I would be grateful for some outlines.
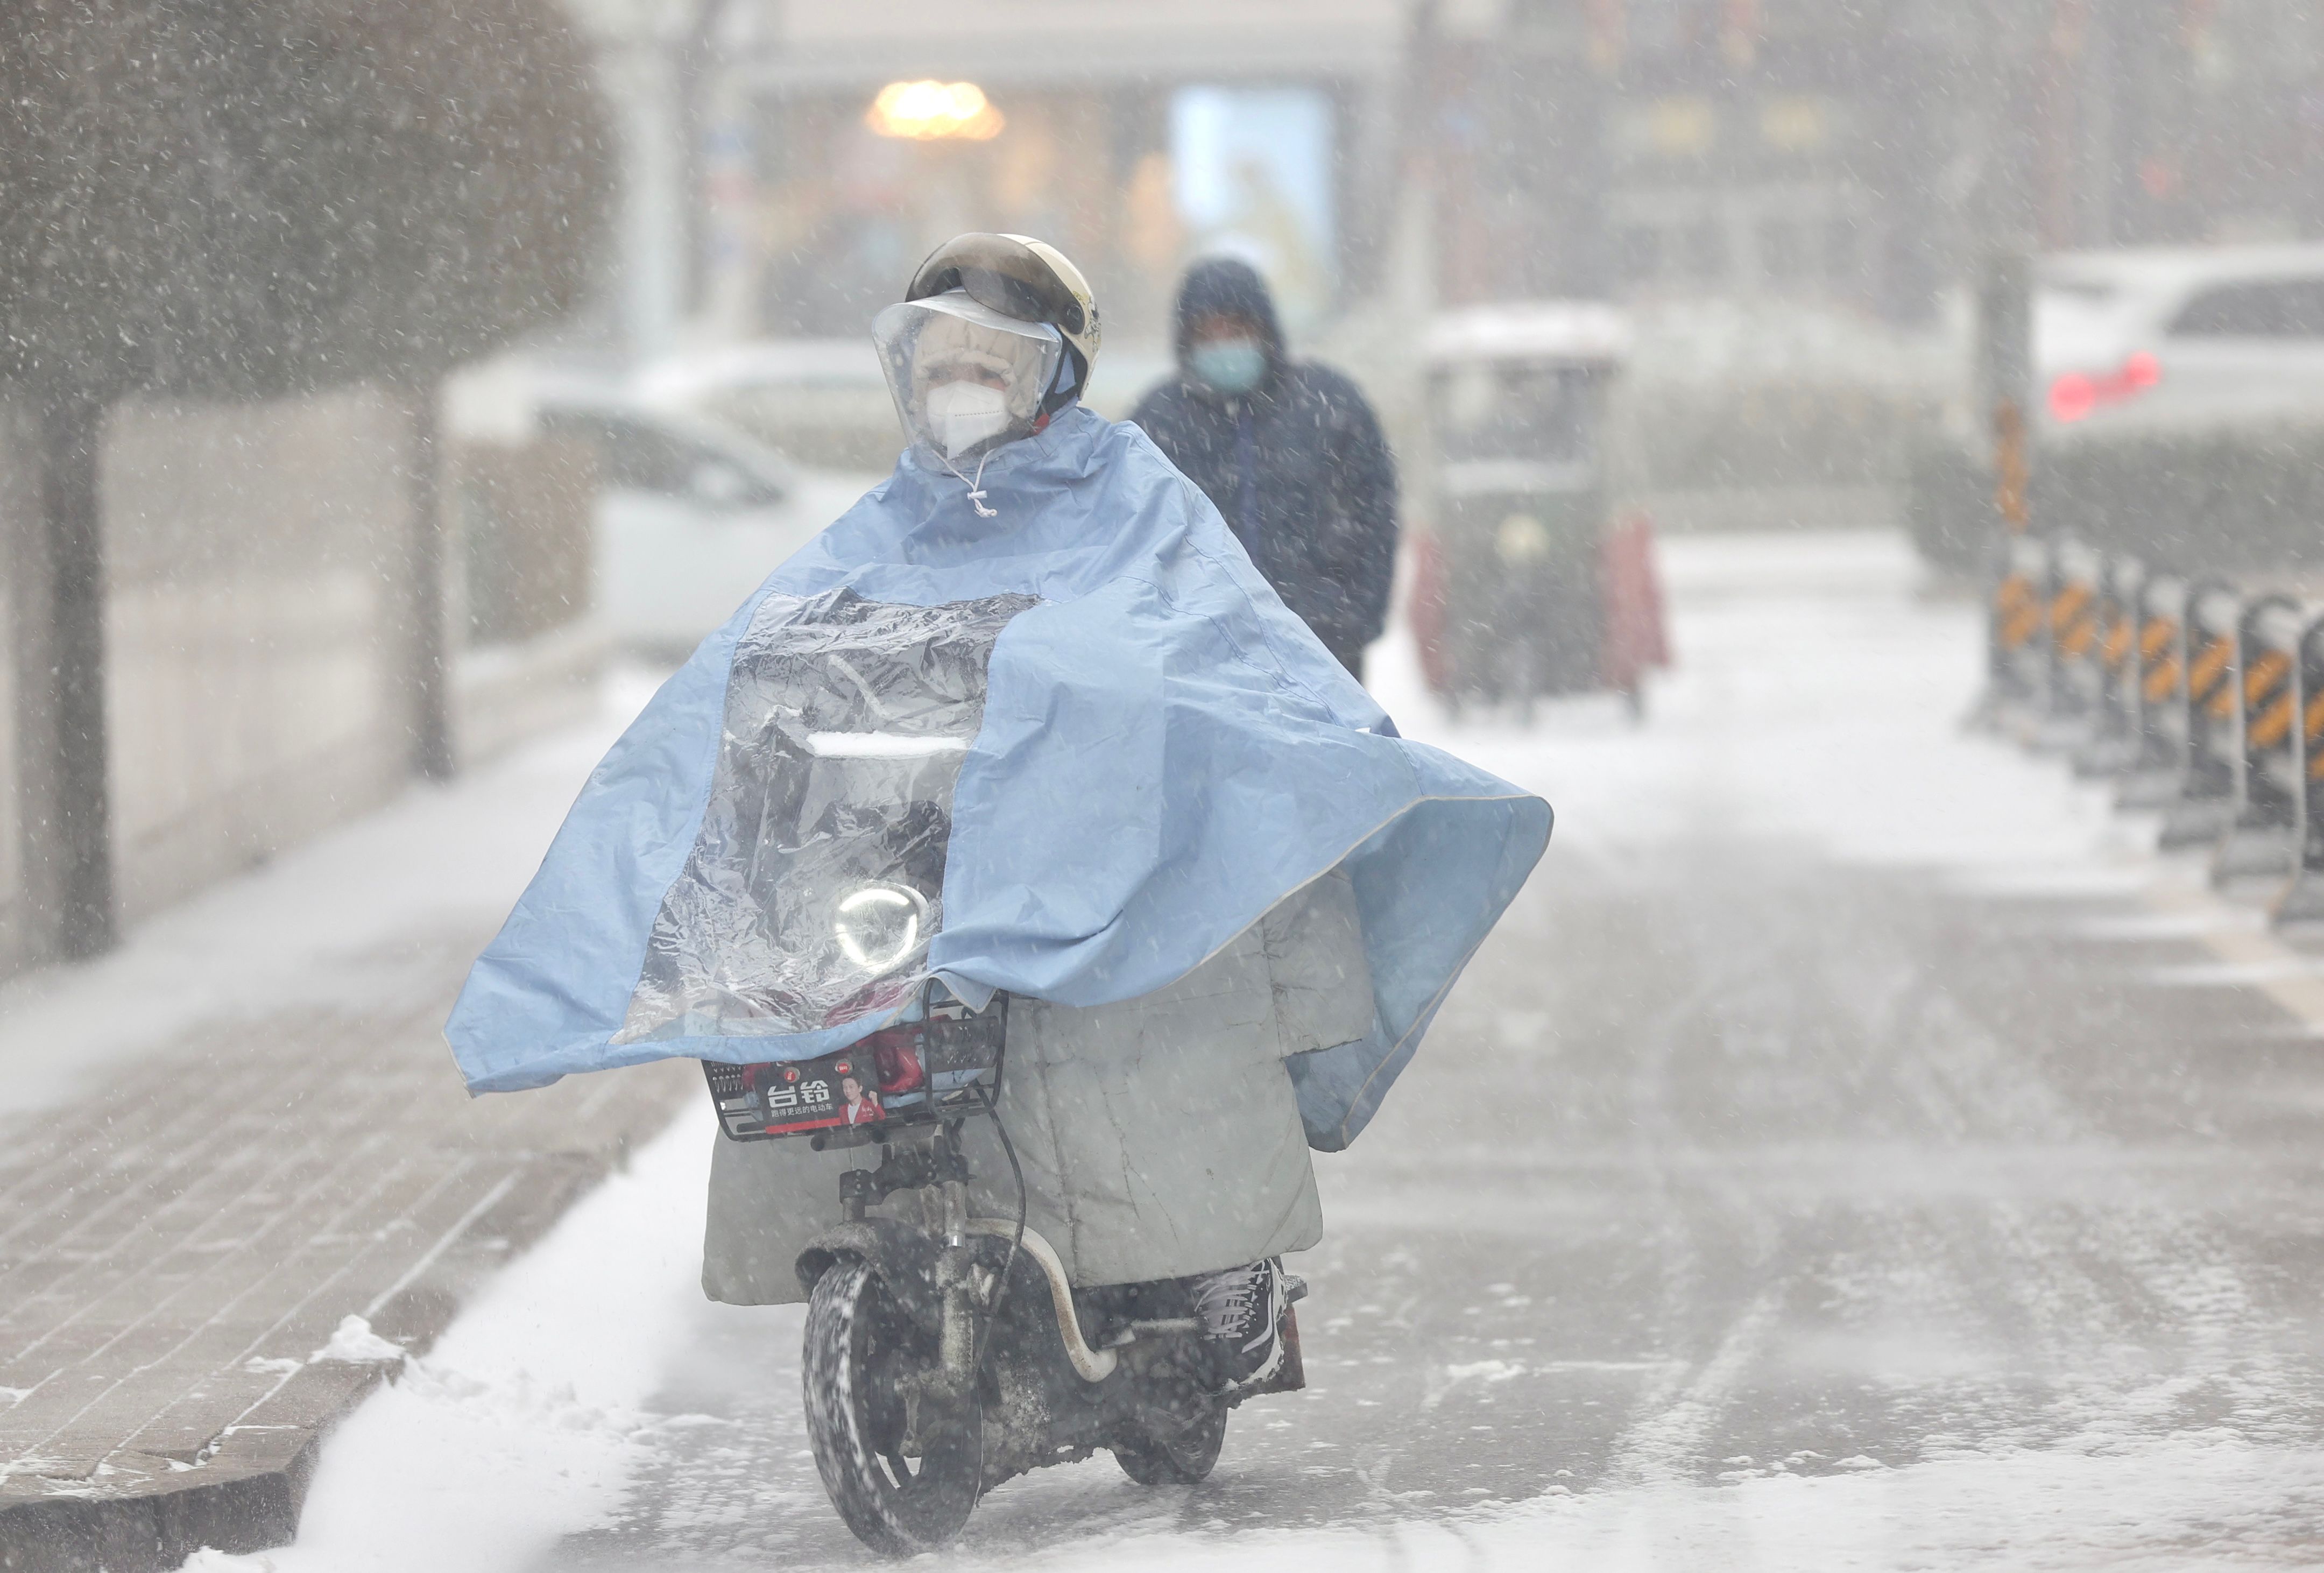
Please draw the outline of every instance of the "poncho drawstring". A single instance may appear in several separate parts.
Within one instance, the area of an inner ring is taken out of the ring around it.
[[[977,515],[987,519],[998,517],[998,510],[985,505],[986,494],[981,487],[982,473],[992,450],[989,450],[980,459],[974,479],[964,475],[952,462],[948,456],[938,455],[945,468],[968,487],[967,495]]]

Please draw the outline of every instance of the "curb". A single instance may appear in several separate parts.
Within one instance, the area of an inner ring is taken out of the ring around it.
[[[204,1547],[242,1555],[280,1548],[295,1540],[306,1494],[329,1432],[398,1368],[391,1364],[315,1360],[294,1371],[231,1422],[167,1457],[122,1452],[132,1470],[98,1469],[116,1485],[43,1479],[23,1468],[0,1473],[0,1573],[166,1573]],[[665,1128],[700,1082],[690,1062],[673,1062],[669,1072],[622,1075],[622,1098],[592,1098],[589,1116],[557,1133],[581,1138],[574,1146],[500,1152],[509,1168],[488,1189],[484,1170],[474,1178],[484,1195],[383,1293],[371,1301],[333,1301],[329,1309],[366,1309],[374,1331],[413,1355],[425,1354],[477,1290],[519,1253],[540,1239],[571,1207],[626,1162],[628,1152]],[[554,1101],[534,1092],[525,1100],[492,1100],[520,1118]]]

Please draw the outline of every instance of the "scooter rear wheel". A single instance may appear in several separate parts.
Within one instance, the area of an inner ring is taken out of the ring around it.
[[[802,1368],[807,1423],[816,1467],[834,1505],[854,1535],[878,1552],[901,1558],[940,1548],[955,1538],[966,1522],[978,1494],[980,1413],[974,1411],[961,1423],[938,1429],[923,1421],[917,1458],[906,1456],[909,1393],[918,1376],[939,1368],[937,1338],[902,1312],[869,1263],[843,1260],[821,1275],[808,1300]]]
[[[1148,1439],[1136,1444],[1116,1443],[1112,1449],[1119,1466],[1130,1479],[1143,1485],[1197,1485],[1210,1475],[1221,1452],[1229,1411],[1220,1406],[1172,1438]]]

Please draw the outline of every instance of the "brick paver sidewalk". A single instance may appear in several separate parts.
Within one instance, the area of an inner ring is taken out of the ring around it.
[[[424,1350],[475,1286],[699,1090],[699,1072],[682,1063],[572,1079],[542,1092],[468,1100],[438,1032],[457,977],[449,949],[442,986],[401,1014],[300,1013],[215,1024],[110,1078],[112,1091],[0,1133],[0,1568],[9,1573],[170,1568],[202,1544],[244,1551],[288,1541],[322,1433],[395,1365],[316,1356],[351,1314],[404,1348]]]

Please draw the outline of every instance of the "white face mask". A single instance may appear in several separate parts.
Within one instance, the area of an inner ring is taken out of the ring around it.
[[[925,397],[928,430],[950,458],[1004,430],[1010,421],[1004,391],[971,381],[952,381],[933,387]]]

